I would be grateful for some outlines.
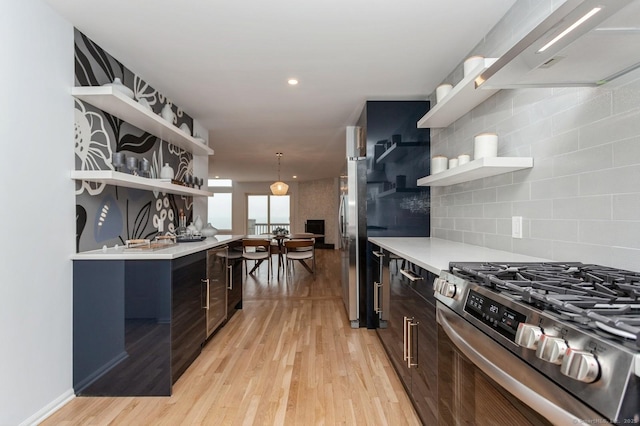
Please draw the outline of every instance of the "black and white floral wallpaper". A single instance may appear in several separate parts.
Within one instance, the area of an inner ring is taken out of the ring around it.
[[[76,248],[77,252],[124,244],[127,239],[150,238],[157,233],[159,227],[166,232],[176,230],[179,209],[183,209],[189,222],[192,215],[192,197],[118,187],[79,180],[76,184]],[[115,170],[112,160],[113,152],[123,152],[126,157],[146,158],[151,164],[151,178],[159,177],[162,166],[167,163],[172,167],[178,180],[193,173],[193,155],[96,108],[91,105],[75,99],[75,170]],[[193,120],[169,99],[123,65],[76,29],[75,34],[75,85],[80,86],[98,86],[111,83],[117,78],[134,93],[134,100],[145,99],[156,114],[160,113],[165,105],[169,104],[176,116],[175,126],[186,126],[193,133]]]

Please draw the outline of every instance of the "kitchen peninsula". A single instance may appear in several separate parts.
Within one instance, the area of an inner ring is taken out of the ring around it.
[[[73,254],[73,384],[76,395],[132,396],[137,395],[171,395],[172,386],[198,355],[207,338],[206,329],[206,317],[209,306],[209,283],[227,288],[225,300],[210,304],[222,310],[226,321],[242,304],[242,268],[240,251],[242,235],[210,237],[201,242],[182,243],[155,251],[132,251],[119,246]]]

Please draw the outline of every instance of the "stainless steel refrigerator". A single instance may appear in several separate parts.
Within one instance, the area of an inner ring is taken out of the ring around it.
[[[366,139],[363,127],[349,126],[346,129],[346,173],[341,179],[341,190],[339,214],[339,222],[341,235],[340,248],[341,253],[343,298],[347,314],[352,328],[357,328],[365,324],[366,318],[366,248],[367,244],[366,209],[366,190],[367,176],[366,153]]]

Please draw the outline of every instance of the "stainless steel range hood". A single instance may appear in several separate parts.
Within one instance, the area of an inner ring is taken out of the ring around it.
[[[640,66],[640,0],[567,0],[476,79],[476,87],[500,89],[505,88],[539,87],[600,86]],[[573,30],[565,31],[573,25]]]

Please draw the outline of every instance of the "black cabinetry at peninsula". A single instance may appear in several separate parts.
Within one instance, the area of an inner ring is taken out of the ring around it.
[[[73,386],[76,395],[97,396],[171,396],[172,386],[198,356],[206,340],[206,303],[207,251],[204,249],[191,254],[167,259],[156,259],[132,256],[111,260],[97,256],[73,260],[73,306]],[[242,306],[242,262],[230,260],[229,277],[233,282],[229,290],[229,316]],[[236,245],[234,240],[229,246]]]
[[[199,355],[203,344],[206,338],[206,314],[205,307],[206,303],[202,280],[206,278],[206,252],[202,251],[191,255],[182,257],[172,261],[172,271],[171,280],[172,286],[171,351],[172,383],[175,383],[188,367]]]

